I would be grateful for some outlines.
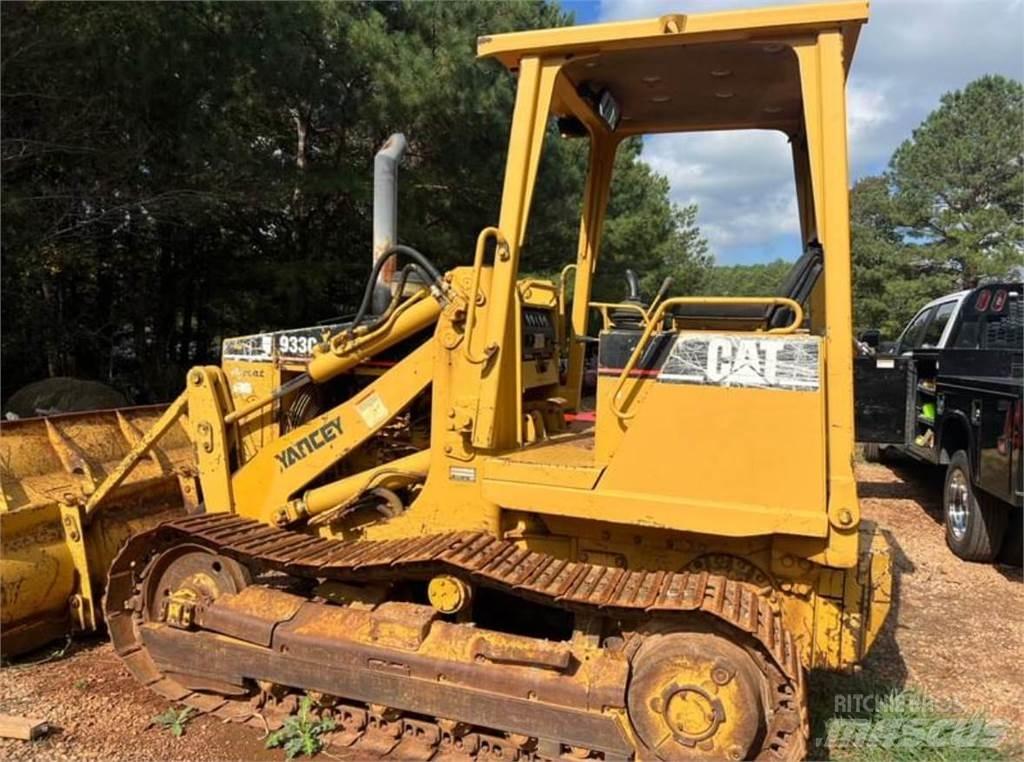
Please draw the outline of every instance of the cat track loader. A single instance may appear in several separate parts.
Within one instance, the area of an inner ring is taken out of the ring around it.
[[[860,517],[853,471],[852,349],[845,83],[867,6],[858,2],[688,15],[481,37],[477,49],[518,76],[499,219],[479,234],[472,264],[442,273],[421,253],[375,225],[374,263],[359,313],[320,335],[266,334],[226,342],[223,365],[192,368],[182,393],[86,498],[59,506],[85,533],[108,501],[118,502],[166,438],[186,433],[193,447],[198,500],[169,520],[131,536],[110,565],[102,611],[116,650],[136,678],[170,701],[261,728],[281,722],[303,693],[338,724],[329,741],[368,753],[420,759],[449,754],[512,759],[800,759],[808,744],[807,669],[852,670],[875,640],[889,609],[890,563],[886,541]],[[617,145],[644,134],[743,129],[780,130],[790,139],[804,252],[777,293],[752,299],[657,295],[653,301],[597,302],[590,299]],[[519,268],[540,156],[552,119],[564,134],[590,145],[578,250],[557,281],[520,277]],[[593,422],[579,415],[586,344],[596,342],[598,366]],[[385,161],[400,155],[400,139],[386,150]]]

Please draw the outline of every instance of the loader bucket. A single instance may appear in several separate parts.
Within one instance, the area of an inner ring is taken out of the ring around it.
[[[165,406],[153,405],[0,422],[0,650],[5,658],[33,649],[72,631],[94,629],[107,570],[119,548],[130,536],[195,508],[198,488],[194,452],[182,419],[166,432],[87,520],[81,510],[88,498],[160,416]]]

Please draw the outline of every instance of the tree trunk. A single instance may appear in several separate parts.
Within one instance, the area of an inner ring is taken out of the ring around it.
[[[58,340],[61,331],[59,317],[59,312],[54,295],[54,287],[45,271],[41,279],[41,291],[45,308],[44,320],[51,321],[49,329],[40,331],[43,340],[48,376],[53,377],[60,375],[60,365]]]

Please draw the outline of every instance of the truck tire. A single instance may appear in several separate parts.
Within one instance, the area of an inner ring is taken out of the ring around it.
[[[987,562],[994,560],[1001,547],[1007,524],[1008,510],[988,495],[974,488],[971,480],[969,459],[966,451],[958,450],[951,458],[947,470],[943,493],[943,511],[947,544],[956,556],[968,561]]]
[[[863,445],[863,458],[865,462],[872,463],[881,463],[885,461],[884,451],[880,445],[876,443],[867,443]]]

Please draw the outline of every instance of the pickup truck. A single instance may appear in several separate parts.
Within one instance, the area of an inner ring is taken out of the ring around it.
[[[908,324],[895,343],[884,350],[863,353],[855,359],[855,396],[857,441],[864,443],[865,458],[872,461],[894,451],[922,462],[944,467],[943,512],[947,544],[956,555],[969,561],[1003,561],[1020,565],[1022,538],[1021,514],[1024,501],[1024,464],[1022,458],[1022,351],[1024,315],[1023,284],[1003,281],[944,296],[925,305]]]

